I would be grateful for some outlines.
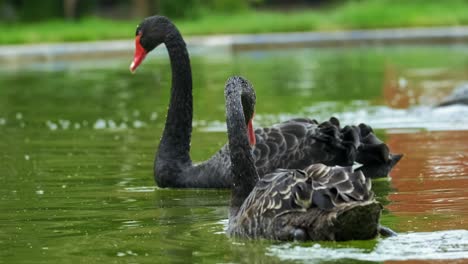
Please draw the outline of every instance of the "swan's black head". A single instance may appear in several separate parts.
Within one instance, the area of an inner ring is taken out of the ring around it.
[[[131,72],[134,72],[144,59],[149,52],[165,41],[167,35],[173,31],[177,31],[177,30],[171,21],[167,18],[163,16],[152,16],[147,18],[146,18],[137,26],[135,36],[135,52],[133,61],[130,67]]]
[[[233,76],[228,79],[226,83],[227,86],[231,86],[235,89],[240,89],[241,93],[241,99],[243,110],[245,120],[247,125],[253,118],[255,113],[256,95],[252,85],[249,81],[242,77],[238,76]]]
[[[255,112],[256,96],[255,92],[252,85],[249,81],[242,77],[238,76],[235,76],[228,79],[226,83],[227,86],[231,86],[235,89],[240,89],[241,95],[241,100],[243,111],[244,116],[247,127],[249,139],[251,145],[255,145],[256,141],[253,126],[253,120]]]
[[[241,78],[242,88],[241,97],[243,108],[244,117],[247,123],[253,119],[255,113],[256,95],[254,90],[251,84],[246,80]]]

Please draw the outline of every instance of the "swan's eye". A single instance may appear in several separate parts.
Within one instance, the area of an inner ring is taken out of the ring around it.
[[[140,34],[141,34],[141,27],[139,24],[136,29],[135,37],[136,36]]]

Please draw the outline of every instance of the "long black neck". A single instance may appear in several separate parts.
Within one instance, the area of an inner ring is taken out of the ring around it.
[[[228,132],[231,166],[233,176],[233,180],[231,204],[231,215],[236,215],[240,207],[254,187],[259,177],[256,170],[247,135],[246,121],[244,116],[242,103],[240,82],[236,82],[236,79],[230,79],[225,89],[227,128]]]
[[[167,48],[170,58],[172,73],[172,85],[170,102],[164,131],[160,143],[157,158],[157,163],[161,163],[177,169],[191,165],[190,152],[190,146],[192,127],[193,104],[192,93],[192,81],[190,61],[186,45],[181,35],[174,25],[168,26],[168,32],[164,42]]]

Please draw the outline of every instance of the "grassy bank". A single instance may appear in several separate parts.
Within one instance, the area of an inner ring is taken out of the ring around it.
[[[320,31],[370,28],[447,26],[462,25],[468,25],[468,1],[460,0],[448,0],[444,1],[432,0],[413,0],[409,1],[401,0],[364,0],[355,2],[349,2],[332,7],[317,9],[292,11],[285,13],[270,11],[248,11],[232,14],[207,14],[195,20],[183,20],[175,21],[184,35],[235,33],[288,32],[297,31]],[[94,18],[86,18],[78,22],[51,21],[32,24],[18,24],[12,25],[0,24],[0,44],[34,43],[41,42],[61,42],[118,39],[131,39],[138,21],[119,21]]]

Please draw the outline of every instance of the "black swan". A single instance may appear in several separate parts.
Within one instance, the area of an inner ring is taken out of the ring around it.
[[[192,81],[190,61],[186,45],[180,33],[176,27],[168,18],[161,16],[153,16],[145,19],[136,29],[135,54],[130,69],[133,73],[144,59],[146,55],[163,42],[168,50],[172,72],[172,80],[171,97],[165,127],[154,164],[154,174],[155,180],[160,187],[199,188],[229,188],[232,181],[230,167],[229,150],[226,145],[208,160],[196,165],[192,164],[190,156],[190,146],[192,126]],[[304,168],[309,164],[320,162],[329,165],[349,165],[356,161],[364,165],[362,170],[369,169],[377,174],[371,176],[386,176],[393,166],[397,163],[401,156],[390,154],[387,146],[376,137],[368,126],[364,125],[340,128],[338,120],[333,117],[330,121],[319,124],[314,120],[306,119],[295,119],[266,128],[256,129],[255,134],[256,144],[254,149],[255,161],[259,174],[263,175],[277,168]]]
[[[250,83],[241,77],[231,77],[225,85],[226,115],[233,182],[228,234],[232,236],[255,239],[262,238],[277,240],[336,240],[373,239],[380,231],[379,220],[382,207],[373,197],[370,179],[365,177],[361,171],[353,171],[351,167],[331,167],[321,164],[313,164],[303,170],[291,169],[278,169],[271,173],[267,174],[260,179],[257,173],[251,150],[250,124],[253,117],[253,112],[255,105],[255,93]]]
[[[460,105],[468,105],[468,83],[464,83],[464,84],[458,86],[454,88],[453,92],[448,96],[443,99],[440,103],[435,106],[437,107],[447,106],[459,104]]]

